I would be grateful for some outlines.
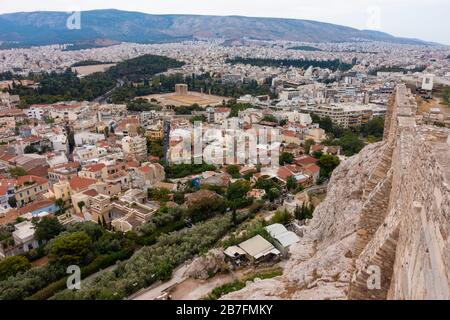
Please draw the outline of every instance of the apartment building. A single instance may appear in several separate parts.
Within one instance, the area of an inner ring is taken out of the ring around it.
[[[144,160],[147,156],[147,143],[145,138],[144,137],[136,136],[132,137],[130,136],[126,136],[121,140],[122,144],[122,149],[125,155],[130,155],[136,157],[137,160]]]
[[[373,118],[373,113],[371,105],[364,105],[348,103],[343,104],[335,104],[321,105],[314,108],[313,112],[322,118],[325,117],[330,117],[334,123],[339,125],[344,128],[357,127],[365,124]],[[309,107],[308,109],[310,112],[311,110]]]

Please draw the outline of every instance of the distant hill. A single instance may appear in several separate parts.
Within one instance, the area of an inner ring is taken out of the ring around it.
[[[0,41],[8,42],[13,44],[32,45],[70,43],[76,44],[81,43],[81,47],[90,42],[97,40],[146,43],[172,42],[184,40],[222,37],[232,39],[286,40],[312,42],[337,42],[363,40],[372,41],[381,41],[405,44],[431,44],[427,42],[415,39],[398,38],[382,32],[363,30],[332,24],[306,20],[271,18],[260,18],[236,16],[165,15],[157,15],[134,12],[121,11],[120,10],[98,10],[81,12],[81,30],[69,30],[66,26],[66,22],[69,15],[64,12],[46,12],[16,13],[0,15]]]

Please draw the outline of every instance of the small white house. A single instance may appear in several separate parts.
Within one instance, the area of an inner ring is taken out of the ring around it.
[[[265,228],[272,237],[273,238],[275,247],[285,256],[288,255],[290,246],[300,241],[300,238],[293,232],[288,230],[281,224],[273,224],[266,227]]]

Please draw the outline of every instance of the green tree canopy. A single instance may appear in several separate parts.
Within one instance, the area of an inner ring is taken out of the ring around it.
[[[9,169],[9,173],[14,177],[18,177],[27,175],[27,172],[24,168],[16,166],[17,167],[14,167]]]
[[[285,225],[291,222],[294,218],[294,217],[290,212],[285,209],[286,210],[277,210],[271,220],[271,223],[279,223]]]
[[[48,252],[49,261],[52,263],[64,265],[81,265],[85,263],[88,255],[91,251],[93,243],[91,238],[88,234],[83,231],[79,231],[81,232],[67,233],[63,234],[56,238],[48,244],[47,248]]]
[[[56,217],[47,216],[40,220],[34,219],[33,223],[35,227],[35,238],[40,241],[47,241],[54,238],[62,232],[64,228]]]
[[[292,164],[294,160],[294,158],[293,154],[285,152],[282,152],[279,159],[280,166],[281,164],[282,166],[286,164]]]
[[[232,176],[232,177],[236,179],[240,177],[239,167],[236,165],[228,165],[226,169],[226,172]]]
[[[14,276],[20,272],[22,272],[28,270],[31,266],[30,262],[25,257],[18,255],[17,256],[7,257],[2,260],[0,260],[0,281],[6,280],[9,276]]]
[[[338,157],[333,155],[329,155],[327,154],[321,156],[317,163],[320,168],[320,175],[325,178],[329,178],[334,169],[339,165],[340,161]]]
[[[246,196],[247,192],[251,190],[251,186],[249,181],[245,180],[240,180],[229,185],[226,195],[227,199],[232,201],[236,200],[247,197]]]

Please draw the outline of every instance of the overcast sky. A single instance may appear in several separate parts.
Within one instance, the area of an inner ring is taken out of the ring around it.
[[[18,0],[14,1],[6,0],[0,0],[0,13],[43,10],[62,11],[85,10],[107,8],[113,8],[159,14],[201,14],[224,15],[239,15],[261,17],[274,17],[308,19],[354,27],[360,29],[373,29],[390,33],[396,36],[415,38],[443,43],[450,45],[450,0],[444,0]]]

